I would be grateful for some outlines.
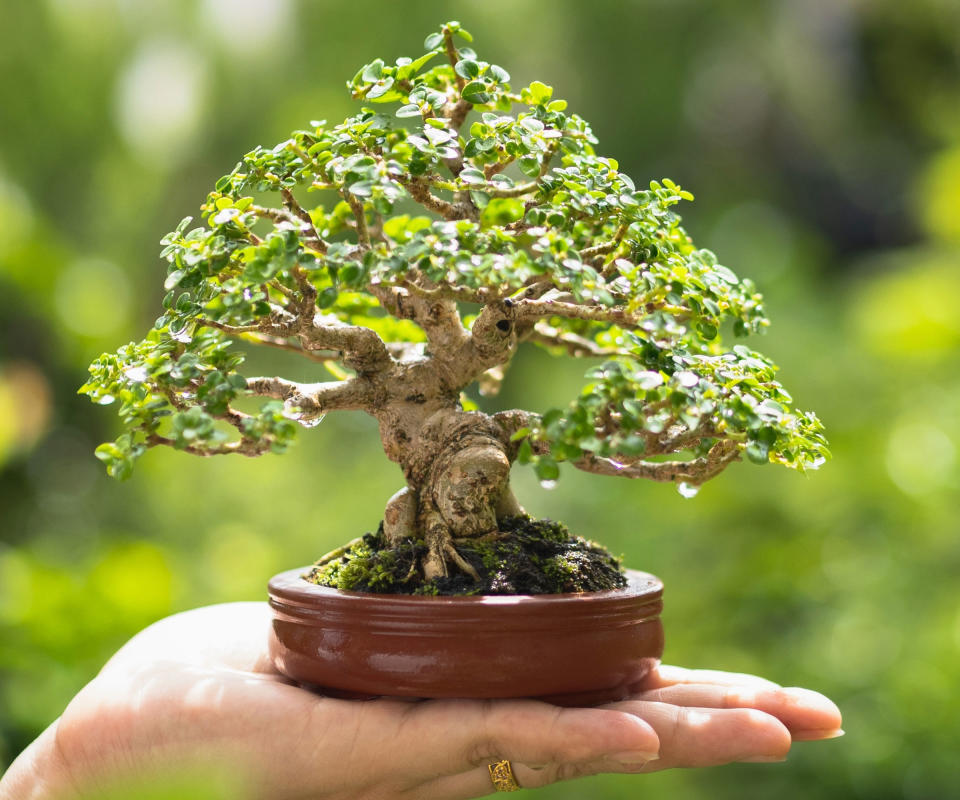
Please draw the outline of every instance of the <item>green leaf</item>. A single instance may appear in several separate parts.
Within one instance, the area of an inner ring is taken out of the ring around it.
[[[535,177],[539,176],[541,167],[539,159],[533,156],[524,156],[519,159],[518,163],[522,172],[529,177]]]
[[[538,479],[542,482],[548,482],[557,480],[560,473],[559,466],[555,460],[549,457],[540,456],[534,466],[535,473]]]
[[[488,69],[488,74],[495,80],[500,83],[505,84],[510,81],[510,75],[505,69],[495,64],[491,64]]]
[[[362,73],[362,77],[364,81],[370,83],[378,81],[383,71],[384,63],[382,59],[377,59],[365,67]]]
[[[476,61],[463,59],[463,60],[458,61],[454,69],[457,75],[469,81],[478,76],[480,72],[480,68]]]
[[[510,439],[511,442],[516,442],[524,439],[531,434],[532,430],[528,427],[522,427],[513,433]]]
[[[327,287],[318,293],[317,302],[318,308],[325,309],[332,307],[336,301],[339,294],[335,288],[331,287]]]
[[[348,188],[349,192],[359,197],[367,197],[371,196],[374,182],[370,180],[353,182]]]
[[[481,216],[481,222],[485,227],[496,226],[504,226],[521,219],[524,213],[524,200],[517,198],[495,198],[489,201]]]
[[[402,65],[398,59],[398,66],[396,76],[398,80],[405,80],[410,78],[417,74],[423,66],[424,66],[438,54],[436,50],[430,50],[432,51]]]
[[[526,94],[531,105],[542,105],[550,100],[553,92],[553,88],[539,81],[533,81],[527,89]]]
[[[745,452],[749,460],[754,463],[761,464],[769,463],[770,447],[767,443],[756,440],[748,442],[745,448]]]
[[[366,99],[381,102],[388,102],[394,99],[399,99],[399,92],[390,92],[395,80],[391,77],[376,82],[366,95]]]
[[[536,118],[528,116],[520,120],[519,124],[528,131],[532,133],[539,133],[543,131],[545,126],[544,126],[543,122]]]
[[[468,184],[481,184],[486,183],[486,179],[482,171],[477,169],[468,167],[463,169],[458,176],[461,181]]]
[[[480,105],[489,103],[495,97],[488,92],[485,84],[478,81],[474,81],[465,85],[461,93],[462,98],[475,105]]]

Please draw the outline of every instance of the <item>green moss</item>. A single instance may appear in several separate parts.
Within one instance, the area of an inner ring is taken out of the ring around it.
[[[563,523],[522,517],[503,520],[499,533],[488,537],[458,541],[456,545],[461,556],[473,565],[482,578],[479,582],[462,572],[426,583],[419,568],[428,549],[422,540],[409,540],[394,548],[389,547],[381,528],[374,534],[368,534],[333,561],[314,567],[306,577],[309,581],[341,590],[426,595],[533,594],[596,591],[626,586],[619,559],[597,544],[572,535]]]
[[[405,543],[401,548],[389,548],[381,528],[376,534],[367,534],[357,543],[348,548],[342,557],[333,560],[321,566],[315,566],[307,578],[313,582],[347,591],[362,591],[386,593],[398,592],[403,593],[410,592],[403,585],[412,565],[420,552],[427,552],[422,542]]]

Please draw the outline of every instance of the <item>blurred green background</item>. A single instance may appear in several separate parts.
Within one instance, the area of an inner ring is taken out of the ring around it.
[[[846,738],[798,746],[786,765],[744,765],[631,778],[599,777],[543,790],[540,797],[826,798],[942,798],[957,795],[956,753],[960,750],[960,538],[957,534],[960,418],[960,8],[956,0],[532,1],[335,3],[318,0],[35,0],[0,0],[0,717],[0,768],[48,724],[118,646],[148,623],[175,611],[222,601],[263,598],[267,579],[377,525],[380,504],[402,484],[399,471],[382,456],[371,419],[331,416],[286,456],[207,462],[174,452],[150,452],[125,485],[107,478],[92,449],[117,433],[115,414],[75,395],[91,357],[144,334],[158,312],[163,273],[157,240],[198,206],[213,183],[255,144],[272,145],[309,118],[341,119],[356,109],[343,84],[363,62],[420,54],[423,36],[454,15],[473,33],[480,56],[506,66],[518,86],[541,78],[594,126],[601,148],[639,182],[667,175],[698,195],[684,218],[696,240],[766,292],[773,327],[755,346],[775,359],[800,408],[815,408],[827,425],[835,460],[810,477],[739,464],[687,501],[670,488],[568,473],[552,493],[519,467],[514,478],[522,503],[624,553],[629,565],[658,573],[666,582],[667,661],[685,665],[747,671],[825,692],[841,704]],[[543,408],[578,391],[585,365],[524,352],[497,404]]]

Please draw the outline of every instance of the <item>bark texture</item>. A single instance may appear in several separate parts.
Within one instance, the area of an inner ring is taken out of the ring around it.
[[[337,359],[356,373],[345,381],[303,384],[276,377],[249,378],[247,388],[255,394],[284,400],[305,422],[336,410],[365,410],[377,419],[384,451],[402,469],[407,484],[388,501],[384,514],[385,534],[392,543],[411,537],[424,538],[430,550],[423,566],[426,579],[447,575],[451,565],[470,574],[475,570],[457,553],[456,540],[496,534],[499,520],[524,513],[509,488],[510,466],[515,455],[509,439],[513,431],[485,413],[461,410],[460,394],[466,387],[510,361],[517,345],[516,311],[509,301],[487,302],[469,331],[462,323],[455,299],[394,287],[373,292],[392,315],[418,323],[427,336],[426,347],[389,348],[372,330],[348,325],[316,313],[289,324],[304,352],[335,351]]]

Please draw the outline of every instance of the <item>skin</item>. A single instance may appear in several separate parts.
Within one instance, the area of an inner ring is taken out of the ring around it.
[[[601,772],[642,773],[677,767],[703,767],[739,761],[777,761],[785,759],[793,742],[840,736],[841,715],[832,701],[810,690],[783,687],[754,676],[662,666],[634,699],[597,708],[562,709],[534,701],[402,701],[398,700],[346,701],[322,697],[291,684],[273,668],[265,651],[271,612],[264,603],[234,603],[198,609],[166,618],[138,634],[112,657],[100,674],[73,699],[61,717],[21,754],[0,782],[0,800],[31,800],[101,796],[119,776],[172,775],[181,769],[223,767],[242,788],[231,789],[230,798],[381,798],[458,799],[484,796],[493,792],[486,765],[505,757],[511,760],[519,785],[530,788]]]

